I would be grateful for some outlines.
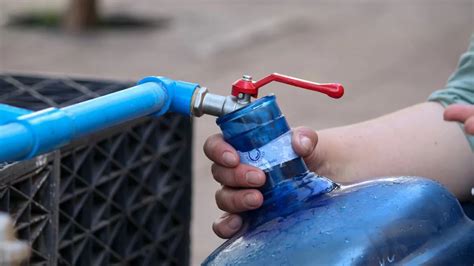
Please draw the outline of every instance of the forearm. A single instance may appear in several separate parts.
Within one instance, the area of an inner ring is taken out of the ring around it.
[[[460,127],[456,123],[443,121],[443,108],[440,104],[428,102],[413,106],[379,118],[365,122],[348,126],[318,131],[319,138],[317,150],[317,157],[321,160],[316,170],[320,174],[327,175],[342,183],[350,183],[385,176],[399,176],[403,175],[420,176],[437,180],[443,184],[460,199],[465,199],[469,197],[471,188],[474,184],[474,156],[466,139]]]

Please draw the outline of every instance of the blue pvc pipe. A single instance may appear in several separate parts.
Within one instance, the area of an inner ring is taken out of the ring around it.
[[[23,160],[61,147],[80,137],[138,118],[149,115],[161,115],[167,112],[175,112],[187,115],[191,115],[191,104],[194,91],[200,85],[186,82],[177,81],[162,77],[148,77],[139,82],[139,85],[117,92],[63,108],[50,108],[36,112],[28,113],[28,110],[0,106],[0,116],[8,115],[10,122],[0,126],[0,162]],[[14,117],[15,110],[18,117]]]
[[[160,84],[149,82],[119,92],[107,95],[84,102],[69,106],[60,110],[69,117],[73,117],[75,126],[74,133],[75,137],[80,137],[126,121],[145,116],[163,109],[167,101],[169,101],[167,92]]]
[[[29,110],[24,109],[4,104],[0,104],[0,125],[13,121],[20,116],[27,114],[32,112]]]

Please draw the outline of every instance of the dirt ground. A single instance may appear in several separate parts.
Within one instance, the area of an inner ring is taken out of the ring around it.
[[[232,82],[246,74],[252,75],[257,79],[273,71],[319,82],[340,82],[345,85],[346,95],[340,100],[333,100],[327,97],[281,85],[270,85],[262,90],[262,94],[275,93],[282,109],[292,126],[305,125],[318,129],[362,121],[423,101],[434,90],[442,88],[456,65],[460,54],[467,48],[469,38],[474,29],[474,0],[402,0],[382,1],[372,0],[298,1],[202,0],[198,1],[184,0],[175,1],[167,0],[105,0],[102,4],[103,14],[126,12],[135,16],[159,19],[165,22],[162,27],[143,29],[103,30],[81,35],[66,35],[58,31],[0,27],[0,72],[42,73],[121,80],[136,80],[149,75],[159,75],[199,83],[216,93],[229,94]],[[196,118],[194,125],[193,166],[194,173],[192,237],[192,264],[197,265],[222,242],[211,230],[211,223],[220,213],[214,202],[214,192],[218,187],[210,175],[210,163],[203,154],[202,147],[206,137],[218,131],[213,117]],[[62,8],[65,1],[56,0],[28,1],[0,0],[0,22],[5,20],[12,14],[31,9]]]

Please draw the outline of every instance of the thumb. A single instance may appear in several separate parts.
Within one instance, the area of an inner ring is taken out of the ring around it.
[[[444,119],[448,121],[454,121],[465,122],[469,118],[474,115],[474,105],[460,104],[455,104],[447,107],[446,108],[444,112]]]
[[[309,128],[305,127],[298,127],[293,129],[292,144],[294,151],[300,156],[304,158],[312,155],[315,149],[318,139],[317,135],[315,131]]]

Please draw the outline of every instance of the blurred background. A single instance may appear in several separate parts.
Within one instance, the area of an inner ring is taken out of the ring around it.
[[[338,101],[321,95],[276,84],[265,87],[261,94],[276,93],[282,109],[292,126],[304,125],[318,129],[352,123],[375,117],[425,100],[432,91],[442,88],[456,66],[459,56],[467,47],[470,35],[474,32],[474,0],[468,0],[298,0],[294,1],[270,0],[96,0],[0,0],[0,72],[95,78],[122,81],[135,81],[149,75],[158,75],[198,83],[219,94],[230,94],[231,84],[243,74],[249,74],[258,79],[272,72],[277,72],[319,82],[340,82],[346,86],[346,95]],[[220,213],[214,202],[214,193],[218,186],[210,175],[210,163],[203,154],[202,147],[206,137],[219,131],[213,117],[194,119],[193,174],[192,264],[197,265],[223,241],[216,237],[211,230],[211,223]]]

